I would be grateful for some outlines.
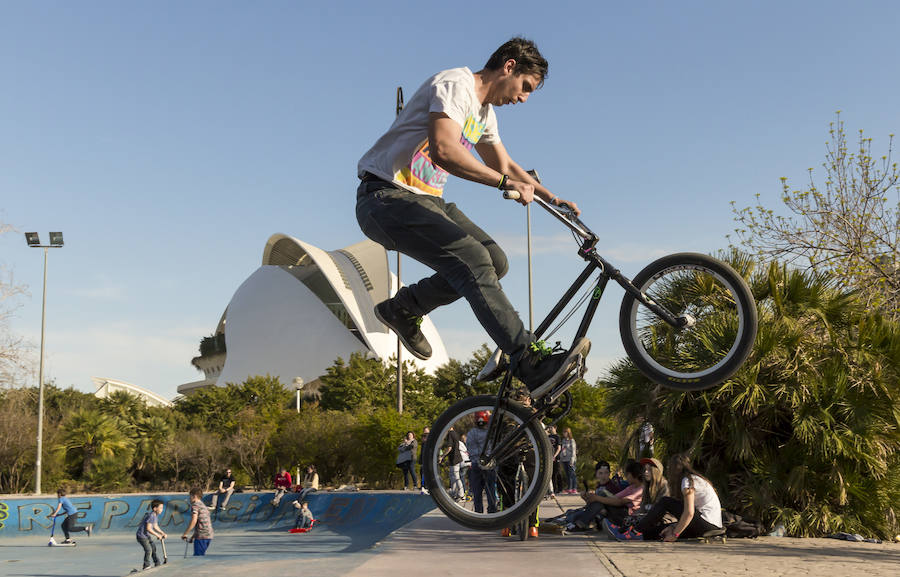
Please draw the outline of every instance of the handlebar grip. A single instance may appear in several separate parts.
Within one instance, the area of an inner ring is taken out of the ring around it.
[[[513,200],[517,200],[521,197],[520,196],[519,192],[514,190],[508,190],[503,192],[503,198]]]

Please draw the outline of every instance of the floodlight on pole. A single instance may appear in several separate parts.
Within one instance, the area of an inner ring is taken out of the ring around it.
[[[38,422],[35,473],[35,494],[41,494],[42,461],[42,450],[44,383],[44,353],[45,337],[46,303],[48,248],[61,248],[64,244],[62,232],[50,232],[50,245],[41,245],[37,231],[25,233],[26,241],[29,247],[44,249],[43,286],[41,337],[39,371],[39,387]]]

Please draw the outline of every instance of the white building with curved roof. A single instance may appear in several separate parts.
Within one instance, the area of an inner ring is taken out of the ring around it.
[[[356,351],[384,360],[396,355],[397,339],[373,314],[374,305],[386,299],[396,290],[397,278],[390,272],[386,250],[376,243],[366,240],[340,250],[325,251],[288,235],[275,234],[268,239],[263,254],[262,265],[237,289],[220,321],[208,350],[193,360],[193,364],[205,373],[207,379],[178,386],[178,392],[185,394],[205,386],[238,383],[258,374],[276,376],[288,387],[298,378],[313,384],[340,357],[346,360]],[[406,352],[402,357],[431,373],[450,359],[432,321],[426,317],[420,327],[434,350],[429,361],[421,361]],[[221,339],[224,334],[224,346],[216,345]]]
[[[167,399],[140,386],[125,382],[112,379],[96,377],[91,377],[97,388],[94,394],[97,398],[108,398],[112,393],[120,391],[126,392],[143,400],[149,406],[171,407],[173,403]]]

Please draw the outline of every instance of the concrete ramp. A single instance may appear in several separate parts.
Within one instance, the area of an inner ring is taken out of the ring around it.
[[[311,511],[320,523],[309,534],[288,534],[294,523],[296,494],[288,494],[277,508],[272,506],[272,493],[234,493],[226,510],[213,513],[214,541],[204,562],[252,562],[282,558],[310,561],[314,558],[340,558],[343,568],[361,561],[369,549],[397,529],[420,517],[434,507],[431,497],[405,492],[315,492],[307,497]],[[94,535],[89,539],[85,533],[74,534],[79,546],[70,548],[50,548],[46,547],[52,521],[46,517],[56,508],[56,498],[24,498],[12,497],[0,499],[0,575],[61,575],[118,576],[140,567],[142,553],[133,536],[151,501],[157,497],[166,504],[159,526],[170,535],[167,547],[171,566],[174,560],[184,569],[202,559],[184,558],[185,544],[178,539],[189,522],[188,499],[184,494],[143,494],[107,496],[70,496],[71,501],[81,513],[80,523],[94,525]]]

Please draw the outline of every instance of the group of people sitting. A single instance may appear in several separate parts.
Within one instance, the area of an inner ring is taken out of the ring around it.
[[[277,508],[285,494],[293,490],[300,494],[296,502],[302,502],[308,494],[319,489],[319,478],[316,467],[309,464],[301,481],[295,488],[290,474],[285,467],[275,476],[274,483],[275,492],[271,505]],[[225,510],[232,495],[236,488],[235,480],[231,469],[229,467],[219,480],[218,487],[211,497],[210,510]],[[220,504],[219,502],[220,497],[225,497]]]
[[[711,483],[694,469],[687,455],[677,454],[668,459],[666,471],[658,459],[646,458],[639,461],[629,460],[624,467],[624,479],[612,479],[610,465],[605,461],[598,462],[595,467],[596,488],[594,492],[585,491],[582,496],[586,504],[582,508],[568,510],[563,515],[548,521],[564,525],[568,531],[588,530],[593,524],[615,540],[653,540],[674,541],[680,538],[699,537],[713,530],[723,528],[720,501]]]

